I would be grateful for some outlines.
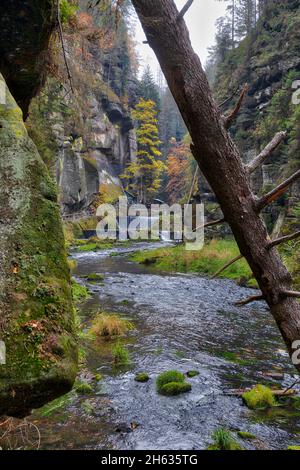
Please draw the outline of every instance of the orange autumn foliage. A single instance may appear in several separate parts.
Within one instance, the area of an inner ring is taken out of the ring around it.
[[[189,169],[190,167],[189,162],[190,150],[188,144],[181,142],[174,144],[167,159],[167,165],[168,183],[166,189],[169,196],[170,203],[174,203],[180,201],[184,196],[186,192],[189,178]]]

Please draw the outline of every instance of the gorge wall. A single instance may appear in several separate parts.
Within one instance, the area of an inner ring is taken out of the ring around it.
[[[119,177],[128,162],[132,161],[136,154],[136,141],[134,125],[130,116],[130,111],[135,99],[135,80],[132,72],[129,51],[129,39],[124,21],[121,17],[116,25],[113,11],[106,12],[106,25],[103,24],[103,17],[97,15],[97,11],[89,11],[83,3],[80,10],[63,24],[64,47],[67,53],[64,58],[60,37],[52,46],[52,62],[49,68],[47,81],[39,96],[32,102],[27,123],[30,134],[37,144],[44,159],[56,176],[59,187],[59,196],[63,216],[79,217],[93,215],[98,202],[114,202],[123,191],[122,183]],[[68,68],[72,78],[68,79]]]

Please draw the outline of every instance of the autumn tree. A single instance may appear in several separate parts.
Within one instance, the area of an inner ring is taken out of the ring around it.
[[[158,124],[156,107],[156,103],[150,100],[141,99],[132,114],[134,119],[137,123],[137,136],[138,150],[136,160],[130,163],[122,176],[123,180],[126,181],[126,189],[134,192],[137,196],[139,202],[144,204],[149,203],[160,187],[161,181],[161,175],[165,167],[161,159],[161,153],[159,149],[161,143],[158,136]]]
[[[178,143],[174,137],[171,141],[172,146],[167,159],[167,175],[168,181],[166,189],[170,203],[182,202],[186,202],[187,196],[190,190],[195,169],[195,162],[191,154],[189,138],[186,138],[182,141]]]

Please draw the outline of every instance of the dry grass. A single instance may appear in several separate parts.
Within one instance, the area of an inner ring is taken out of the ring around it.
[[[104,337],[108,338],[112,337],[121,336],[125,334],[126,332],[134,329],[134,325],[127,320],[120,317],[119,315],[102,312],[97,315],[93,321],[90,329],[90,333],[94,336],[99,337]]]
[[[4,450],[39,450],[41,441],[41,437],[40,432],[38,428],[35,424],[31,422],[26,419],[21,420],[13,418],[4,417],[0,422],[0,447]]]

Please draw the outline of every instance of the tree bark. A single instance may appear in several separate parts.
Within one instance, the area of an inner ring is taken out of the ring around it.
[[[212,188],[219,202],[225,218],[230,225],[242,255],[246,258],[266,300],[291,356],[294,351],[292,346],[293,342],[300,339],[300,306],[295,298],[287,297],[282,299],[281,292],[291,290],[292,278],[281,260],[276,248],[268,249],[270,239],[263,221],[257,210],[257,202],[251,190],[249,175],[236,146],[224,127],[220,111],[214,99],[199,59],[192,48],[187,28],[184,20],[178,21],[178,11],[173,0],[132,0],[150,45],[155,52],[170,88],[193,140],[193,152],[201,170]],[[300,364],[297,368],[300,372]]]

